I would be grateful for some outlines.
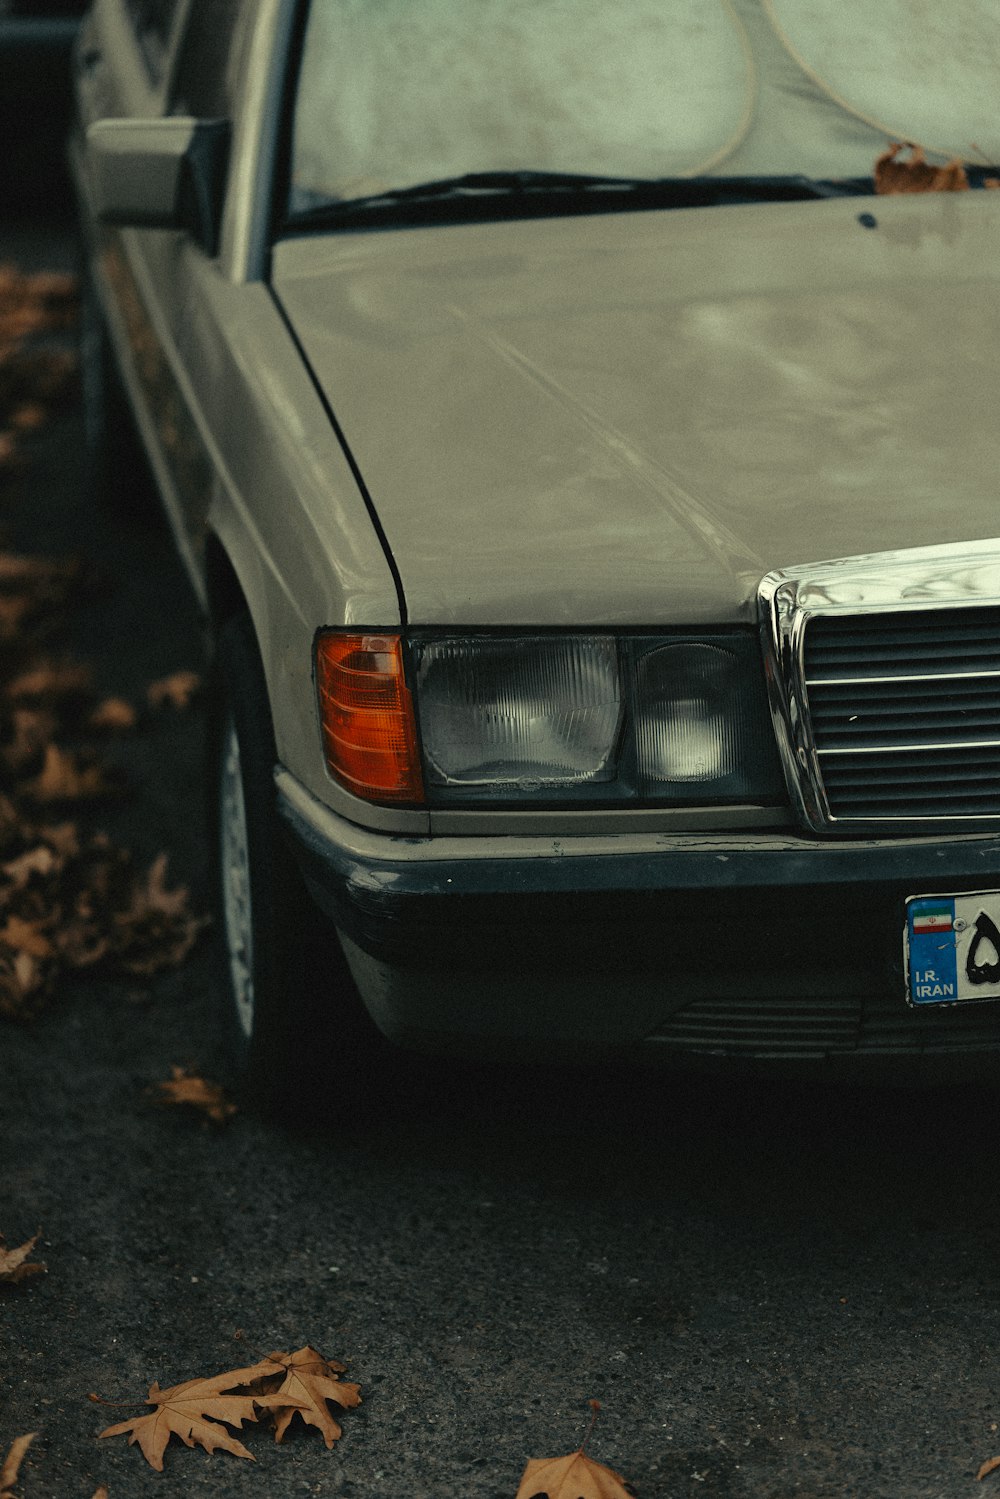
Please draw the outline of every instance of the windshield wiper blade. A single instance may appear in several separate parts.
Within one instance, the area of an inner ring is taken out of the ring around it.
[[[529,170],[512,170],[471,173],[410,185],[356,198],[330,200],[295,213],[288,219],[286,228],[303,228],[402,207],[443,204],[459,201],[465,204],[492,197],[511,198],[580,196],[598,193],[641,200],[645,203],[674,207],[705,206],[721,202],[790,201],[871,193],[871,179],[819,180],[800,175],[636,178]]]

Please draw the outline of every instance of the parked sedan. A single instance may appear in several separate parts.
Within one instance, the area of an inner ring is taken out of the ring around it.
[[[836,1065],[981,1059],[1000,1043],[1000,544],[996,538],[1000,434],[1000,194],[978,190],[1000,152],[994,83],[1000,52],[993,0],[959,0],[963,22],[916,34],[903,5],[815,7],[804,0],[607,1],[467,0],[96,0],[77,46],[73,163],[98,319],[86,348],[91,438],[111,478],[130,412],[215,642],[213,768],[229,1025],[248,1085],[270,1098],[291,1086],[325,1015],[331,1066],[358,1075],[366,1012],[387,1037],[412,1047],[481,1054],[790,1060]],[[931,161],[965,157],[970,191],[873,197],[872,164],[893,140],[925,141]]]

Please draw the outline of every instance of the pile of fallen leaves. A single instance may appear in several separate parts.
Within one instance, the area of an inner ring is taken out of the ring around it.
[[[72,392],[76,363],[72,350],[62,346],[56,336],[74,327],[78,306],[78,287],[75,277],[60,273],[24,274],[11,264],[0,264],[0,471],[17,463],[19,435],[43,425],[53,404],[64,399]]]
[[[51,993],[62,972],[88,970],[144,978],[183,960],[204,924],[191,913],[186,889],[168,889],[164,854],[145,872],[101,833],[85,828],[71,815],[79,806],[123,793],[122,778],[97,750],[98,742],[136,728],[139,712],[122,698],[96,698],[88,665],[52,651],[52,639],[66,629],[71,610],[89,584],[80,562],[21,556],[0,550],[0,1018],[28,1018]],[[11,266],[0,266],[0,477],[26,461],[19,437],[42,426],[57,403],[72,392],[76,358],[65,342],[78,314],[76,278],[59,274],[24,275]],[[185,671],[150,686],[144,711],[186,706],[197,686],[197,676]]]

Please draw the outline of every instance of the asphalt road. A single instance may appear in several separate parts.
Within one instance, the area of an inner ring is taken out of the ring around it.
[[[604,1072],[507,1071],[418,1064],[400,1074],[397,1096],[372,1117],[353,1117],[331,1089],[326,1119],[285,1129],[241,1113],[224,1131],[149,1105],[146,1089],[179,1062],[214,1068],[212,941],[206,937],[185,966],[146,987],[70,982],[37,1022],[0,1029],[0,1228],[14,1245],[42,1226],[47,1276],[0,1294],[0,1456],[18,1433],[40,1432],[20,1475],[18,1499],[88,1499],[102,1482],[112,1497],[331,1495],[355,1499],[513,1499],[525,1459],[567,1453],[581,1440],[592,1396],[604,1406],[591,1452],[626,1475],[643,1499],[987,1496],[1000,1474],[976,1484],[977,1467],[1000,1450],[1000,1216],[996,1096],[986,1090],[854,1091]],[[80,488],[81,423],[77,411],[33,439],[30,469],[7,490],[1,522],[19,548],[86,555],[108,578],[78,617],[73,642],[109,689],[139,699],[149,679],[199,664],[199,623],[164,529],[153,517],[97,514]],[[265,1429],[244,1433],[257,1463],[172,1445],[161,1476],[121,1439],[97,1442],[97,1431],[130,1411],[101,1411],[86,1395],[138,1402],[153,1379],[165,1386],[308,1343],[345,1363],[365,1402],[343,1416],[344,1437],[332,1452],[304,1430],[277,1447]],[[102,819],[111,834],[147,858],[169,848],[172,874],[205,903],[206,857],[200,786],[201,723],[199,712],[162,717],[116,751],[135,793]],[[0,258],[71,261],[67,237],[6,228]]]

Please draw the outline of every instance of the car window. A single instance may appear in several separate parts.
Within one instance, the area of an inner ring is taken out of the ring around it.
[[[946,157],[1000,161],[1000,114],[994,107],[1000,50],[995,0],[957,0],[914,27],[911,0],[841,0],[834,6],[801,0],[602,0],[426,0],[311,0],[295,106],[290,211],[472,174],[525,173],[603,174],[617,177],[798,176],[821,180],[870,178],[875,157],[892,141],[916,141]]]
[[[178,0],[126,0],[128,10],[151,81],[155,84],[161,82],[166,68],[167,48],[172,22],[178,6]]]
[[[227,118],[231,115],[234,62],[233,39],[242,8],[240,0],[197,0],[191,9],[181,43],[171,90],[171,105],[173,114],[190,115],[203,119]]]

